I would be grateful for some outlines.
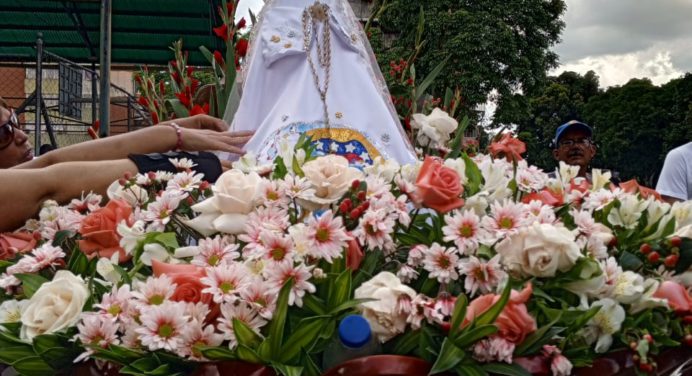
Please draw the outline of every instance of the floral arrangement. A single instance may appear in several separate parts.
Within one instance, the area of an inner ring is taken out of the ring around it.
[[[692,298],[689,293],[692,259],[692,201],[666,204],[649,191],[631,183],[620,189],[610,185],[608,173],[594,170],[592,183],[576,177],[578,169],[562,164],[553,177],[522,160],[523,144],[507,134],[489,147],[490,154],[467,155],[454,148],[444,158],[430,157],[409,166],[379,159],[361,171],[338,155],[315,157],[310,139],[301,139],[295,148],[285,147],[272,165],[259,165],[247,155],[210,185],[188,160],[171,160],[180,170],[175,174],[162,172],[125,176],[110,186],[106,203],[93,192],[62,206],[47,201],[36,220],[29,220],[19,233],[1,237],[0,361],[27,375],[55,373],[91,359],[130,375],[187,374],[205,362],[235,360],[268,365],[283,375],[321,375],[324,349],[334,340],[339,319],[356,311],[366,318],[385,353],[415,356],[431,363],[431,373],[526,375],[532,373],[569,375],[573,367],[587,366],[600,355],[622,348],[632,353],[640,374],[656,371],[655,356],[666,347],[692,346]]]

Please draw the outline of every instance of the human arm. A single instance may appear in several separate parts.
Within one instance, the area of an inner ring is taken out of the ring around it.
[[[128,154],[144,154],[168,151],[174,149],[178,141],[176,131],[173,127],[163,124],[142,129],[137,131],[81,143],[58,149],[29,161],[14,167],[21,169],[46,167],[57,163],[77,161],[93,161],[110,160],[126,158]],[[225,123],[219,119],[199,115],[193,117],[175,120],[181,127],[182,149],[188,151],[223,151],[238,154],[243,154],[242,146],[248,141],[252,133],[248,132],[226,132]]]
[[[663,199],[670,203],[677,201],[682,201],[686,200],[688,196],[687,187],[687,176],[686,165],[683,153],[678,149],[673,149],[667,156],[656,186],[656,190],[662,195]]]
[[[134,176],[138,171],[137,166],[131,161],[127,159],[105,162],[77,162],[61,163],[41,169],[16,169],[0,170],[0,199],[2,208],[0,218],[0,232],[12,231],[23,225],[25,221],[38,213],[44,201],[51,199],[63,204],[76,197],[80,196],[83,191],[93,191],[104,196],[108,186],[128,172]]]

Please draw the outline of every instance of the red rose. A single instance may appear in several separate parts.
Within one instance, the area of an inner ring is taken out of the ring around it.
[[[459,176],[456,171],[451,168],[445,167],[440,160],[430,157],[426,157],[418,175],[416,182],[419,198],[424,205],[441,213],[445,213],[464,205],[464,200],[459,198],[463,191]]]
[[[15,233],[4,233],[0,234],[0,260],[8,260],[13,258],[18,253],[25,253],[31,251],[36,247],[37,241],[31,233],[23,232],[17,232]]]
[[[491,144],[489,148],[490,152],[493,157],[497,157],[502,155],[509,161],[517,161],[522,160],[521,154],[526,151],[526,147],[525,143],[514,137],[509,133],[505,133],[500,140]]]
[[[116,230],[119,223],[125,221],[130,225],[130,218],[132,214],[132,209],[130,205],[124,201],[120,200],[111,200],[107,205],[93,212],[83,219],[80,225],[79,233],[83,236],[78,242],[80,250],[90,258],[97,256],[102,257],[111,258],[114,253],[119,253],[119,262],[127,261],[130,257],[119,244],[120,238]]]
[[[498,328],[498,335],[504,339],[518,345],[523,342],[527,335],[537,330],[536,320],[528,313],[525,303],[531,296],[533,287],[529,284],[522,292],[511,291],[511,297],[494,323]],[[479,297],[470,302],[463,325],[468,325],[473,319],[486,311],[500,299],[500,295],[488,294]]]
[[[152,260],[152,269],[155,276],[157,277],[164,274],[171,278],[176,285],[175,291],[171,299],[174,301],[181,301],[193,303],[203,302],[208,305],[212,305],[212,295],[206,293],[202,293],[202,290],[207,287],[200,280],[206,275],[203,268],[189,264],[169,264],[160,262],[156,260]]]

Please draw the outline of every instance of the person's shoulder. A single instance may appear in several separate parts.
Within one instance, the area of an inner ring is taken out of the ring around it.
[[[668,153],[667,158],[673,160],[681,162],[692,162],[692,142],[687,142],[689,143],[684,144],[673,149]]]

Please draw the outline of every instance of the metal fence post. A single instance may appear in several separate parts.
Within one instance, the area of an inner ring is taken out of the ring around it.
[[[100,137],[107,137],[110,132],[110,76],[111,52],[111,0],[101,0],[101,25],[100,29],[101,33],[100,40],[100,103]]]
[[[34,146],[35,150],[33,155],[40,156],[41,136],[41,129],[42,103],[43,99],[42,94],[42,71],[43,49],[42,32],[37,33],[36,48],[36,52],[37,64],[36,68],[35,101],[35,123]]]

